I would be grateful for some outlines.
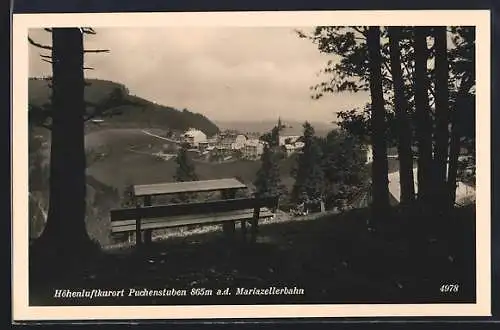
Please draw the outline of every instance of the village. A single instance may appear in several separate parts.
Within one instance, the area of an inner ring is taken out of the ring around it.
[[[259,160],[264,151],[264,142],[260,138],[260,133],[254,132],[241,133],[235,130],[226,130],[214,136],[208,137],[203,131],[194,128],[190,128],[182,133],[177,133],[169,132],[164,137],[155,135],[159,138],[164,139],[171,143],[165,143],[162,150],[156,153],[155,156],[167,160],[175,157],[176,150],[180,145],[184,143],[188,145],[189,150],[195,154],[199,160],[220,162],[229,161],[236,159]],[[279,144],[286,156],[290,156],[295,153],[299,152],[304,145],[300,140],[300,136],[296,135],[284,135],[279,137]],[[175,147],[172,146],[175,142]]]

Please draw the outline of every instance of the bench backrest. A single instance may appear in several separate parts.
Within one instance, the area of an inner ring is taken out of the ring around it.
[[[175,204],[156,206],[147,206],[134,208],[118,209],[111,210],[110,215],[112,221],[118,221],[140,219],[157,218],[173,216],[189,215],[213,213],[225,212],[246,209],[255,209],[260,210],[261,207],[275,208],[278,203],[278,197],[264,197],[242,198],[203,202]]]

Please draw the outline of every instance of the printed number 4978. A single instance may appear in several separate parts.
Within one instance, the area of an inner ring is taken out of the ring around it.
[[[445,284],[440,287],[440,291],[444,293],[448,293],[457,292],[459,291],[459,285],[457,284]]]

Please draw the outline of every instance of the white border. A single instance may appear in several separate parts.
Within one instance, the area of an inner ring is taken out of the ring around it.
[[[12,238],[13,246],[13,282],[12,292],[13,320],[26,321],[63,320],[162,319],[262,318],[311,317],[365,317],[388,316],[491,316],[490,239],[490,54],[490,12],[486,10],[436,10],[432,11],[354,11],[278,12],[144,13],[71,14],[13,14],[13,130],[12,134],[13,204]],[[476,132],[477,154],[477,285],[477,304],[359,305],[254,305],[232,306],[136,306],[104,307],[28,307],[28,178],[27,115],[28,85],[28,51],[27,32],[29,28],[86,26],[97,27],[112,27],[205,26],[314,26],[319,25],[461,25],[476,26],[477,64]]]

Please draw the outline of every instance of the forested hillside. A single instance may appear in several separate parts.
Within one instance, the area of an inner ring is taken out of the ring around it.
[[[105,112],[106,124],[114,124],[122,126],[145,127],[158,127],[176,130],[185,130],[191,127],[200,129],[210,136],[215,134],[220,130],[216,125],[203,115],[186,110],[179,110],[171,107],[160,105],[130,94],[128,90],[124,85],[111,81],[92,79],[88,79],[85,91],[85,99],[89,116],[96,114],[96,118],[101,118],[100,112]],[[47,116],[43,115],[49,107],[51,91],[49,79],[39,78],[30,78],[29,83],[29,92],[30,118],[39,121],[44,121]]]

